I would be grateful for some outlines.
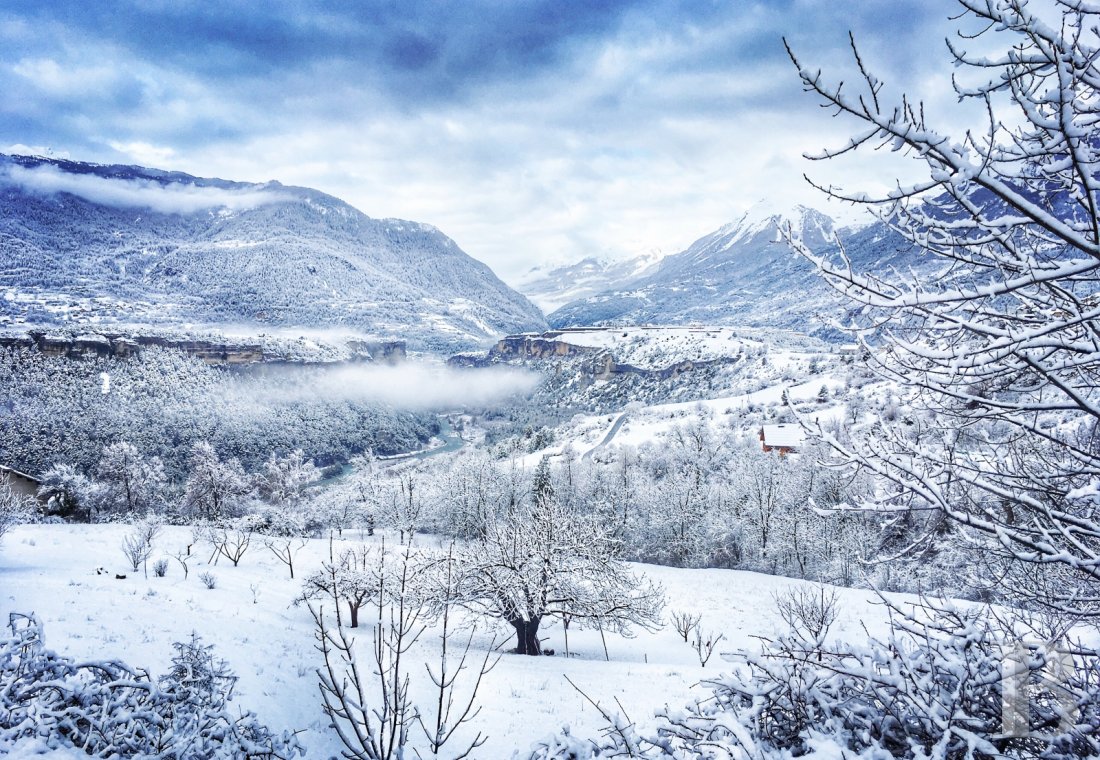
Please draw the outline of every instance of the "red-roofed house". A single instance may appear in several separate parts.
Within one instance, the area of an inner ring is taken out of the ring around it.
[[[786,424],[766,425],[762,426],[759,431],[759,437],[764,452],[769,453],[776,450],[781,456],[791,453],[796,453],[804,441],[804,434],[800,425],[787,423]]]

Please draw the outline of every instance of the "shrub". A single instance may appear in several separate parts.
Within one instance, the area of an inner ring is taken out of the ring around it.
[[[945,603],[925,604],[911,611],[893,607],[894,622],[889,636],[862,644],[821,644],[824,628],[816,631],[802,623],[775,641],[767,642],[760,654],[742,652],[743,669],[707,683],[713,693],[682,710],[663,710],[655,732],[640,731],[627,717],[600,710],[609,724],[601,739],[583,741],[566,733],[537,744],[531,758],[562,760],[600,757],[677,758],[837,757],[942,760],[982,760],[986,758],[1041,758],[1059,760],[1100,756],[1100,681],[1095,651],[1060,643],[1065,656],[1057,684],[1050,681],[1051,649],[1023,642],[1046,639],[1046,632],[1021,619],[1001,620],[986,610],[956,608]],[[1027,699],[1019,718],[1022,730],[1006,732],[1002,707],[1002,688],[1008,678]],[[1017,660],[1005,657],[1014,645],[1021,656]]]
[[[189,643],[176,643],[172,670],[154,681],[145,671],[117,661],[78,662],[44,648],[41,626],[33,616],[11,615],[9,635],[0,639],[0,755],[13,751],[21,740],[54,748],[75,748],[95,757],[155,757],[176,760],[217,760],[285,759],[305,753],[294,731],[276,735],[249,713],[226,707],[236,679],[225,662],[214,658],[210,649],[194,635]]]

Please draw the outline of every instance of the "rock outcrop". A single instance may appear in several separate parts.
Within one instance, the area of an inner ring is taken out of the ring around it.
[[[179,350],[212,366],[246,366],[264,363],[308,363],[301,359],[293,359],[259,344],[209,341],[196,339],[183,339],[151,335],[134,335],[87,333],[80,334],[48,333],[41,331],[30,331],[25,334],[0,336],[0,347],[32,348],[48,356],[82,359],[98,357],[124,359],[137,355],[145,348],[154,347]],[[406,358],[406,347],[404,341],[368,341],[354,340],[347,343],[351,361],[373,361],[396,365]]]
[[[609,348],[578,345],[559,339],[564,333],[557,330],[539,335],[531,334],[509,335],[497,342],[484,356],[466,353],[450,357],[448,364],[455,367],[484,367],[499,363],[518,362],[541,362],[565,359],[584,359],[576,363],[578,371],[599,380],[605,380],[617,375],[631,374],[648,376],[663,380],[673,379],[699,368],[733,363],[740,360],[735,356],[703,360],[681,360],[661,368],[645,368],[618,362]]]

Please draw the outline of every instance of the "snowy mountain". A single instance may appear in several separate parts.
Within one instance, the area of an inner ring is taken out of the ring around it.
[[[655,251],[625,260],[609,260],[593,257],[587,257],[573,264],[536,266],[529,271],[517,285],[517,289],[547,313],[551,312],[573,301],[586,298],[604,291],[616,289],[636,279],[653,270],[663,255]]]
[[[832,218],[821,212],[800,205],[786,211],[762,202],[740,218],[703,237],[682,252],[664,258],[654,268],[621,285],[569,303],[547,317],[555,328],[591,325],[683,324],[734,325],[787,328],[814,335],[830,335],[829,321],[844,307],[834,292],[828,288],[806,261],[793,254],[779,232],[787,223],[814,250],[835,249],[834,233],[839,236],[856,264],[888,265],[907,249],[898,236],[881,224],[839,228]]]
[[[405,339],[419,348],[475,346],[502,333],[545,328],[545,318],[528,300],[502,283],[488,267],[465,254],[451,239],[430,225],[393,219],[373,219],[334,197],[306,188],[233,182],[130,166],[107,166],[42,158],[0,155],[0,322],[12,325],[251,325],[264,328],[337,328]]]

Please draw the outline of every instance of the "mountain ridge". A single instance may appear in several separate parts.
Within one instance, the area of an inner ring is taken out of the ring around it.
[[[657,266],[664,256],[655,251],[626,259],[611,259],[589,256],[573,263],[537,266],[528,271],[516,284],[516,288],[547,313],[575,300],[593,295],[601,291],[622,285],[645,274]]]
[[[784,240],[780,229],[790,223],[791,233],[800,238],[812,249],[827,252],[836,251],[838,235],[856,264],[890,265],[910,247],[881,221],[843,227],[825,212],[799,205],[786,208],[772,201],[752,207],[735,220],[697,239],[683,251],[664,257],[655,267],[638,278],[564,305],[547,316],[553,329],[584,326],[675,325],[699,324],[793,329],[813,336],[841,339],[831,322],[844,314],[844,301],[821,279],[810,263],[797,256]]]
[[[62,295],[72,295],[82,317],[90,324],[245,323],[261,328],[328,327],[359,330],[373,336],[406,338],[413,347],[444,350],[485,344],[503,333],[546,327],[538,309],[431,224],[397,219],[376,219],[323,192],[274,182],[245,183],[134,166],[94,164],[64,159],[0,155],[0,257],[11,264],[0,275],[0,314],[9,324],[22,322],[66,323]],[[101,308],[106,300],[117,308]]]

